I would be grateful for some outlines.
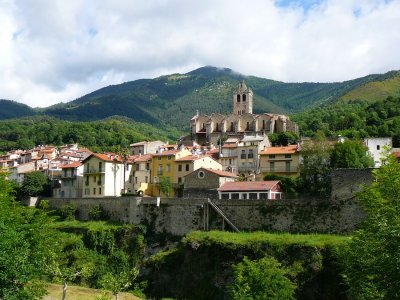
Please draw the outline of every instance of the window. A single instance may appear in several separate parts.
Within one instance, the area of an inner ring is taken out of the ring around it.
[[[246,159],[246,155],[245,150],[241,150],[241,159]]]
[[[130,175],[129,178],[129,183],[132,183],[132,175]]]
[[[286,172],[290,172],[291,166],[291,162],[290,161],[286,161],[285,167],[286,171]]]
[[[148,183],[148,176],[145,176],[145,183]]]
[[[103,189],[99,188],[99,194],[102,194],[102,190]]]
[[[234,124],[235,123],[231,122],[231,130],[229,131],[233,132],[234,130]]]
[[[178,177],[178,183],[182,183],[182,177]]]
[[[99,162],[99,172],[102,172],[102,162]]]
[[[246,100],[246,95],[244,93],[242,96],[243,102],[247,101]]]
[[[270,160],[271,159],[274,159],[275,158],[275,154],[273,154],[269,155]]]
[[[289,154],[285,154],[285,158],[291,158],[291,155]]]
[[[178,166],[178,171],[181,172],[182,170],[182,165],[180,163]]]
[[[157,159],[160,160],[161,160],[161,156],[158,156]]]
[[[231,199],[239,199],[239,193],[232,193],[231,195]]]
[[[247,131],[250,130],[250,124],[248,121],[246,124],[246,129]]]
[[[256,198],[257,200],[257,193],[249,193],[249,199],[255,200]]]
[[[86,172],[89,173],[89,165],[90,167],[89,163],[87,163],[86,168]]]
[[[90,189],[89,188],[85,188],[85,195],[90,195]]]
[[[249,159],[252,159],[253,157],[253,149],[249,149],[248,156]]]
[[[262,125],[262,129],[265,129],[265,120],[263,120]]]
[[[185,168],[186,167],[185,169],[187,170],[185,171],[189,171],[190,167],[189,168],[189,164],[186,164]]]
[[[377,145],[377,150],[380,150],[380,145]]]
[[[232,163],[232,159],[229,159],[229,165],[233,164]]]
[[[135,184],[139,183],[138,182],[138,177],[135,177]]]
[[[93,188],[93,195],[96,195],[96,188]]]
[[[270,162],[270,171],[273,171],[271,172],[275,171],[275,162]]]
[[[100,185],[102,184],[102,179],[101,175],[100,175],[97,182],[99,186]]]
[[[156,175],[154,178],[154,183],[158,183],[158,177]]]
[[[162,165],[160,164],[158,167],[158,175],[162,175],[163,173]]]
[[[170,155],[166,158],[169,160],[173,159],[172,158],[172,156]]]
[[[198,174],[198,178],[200,179],[204,179],[205,177],[205,173],[203,171],[199,171]]]
[[[170,164],[167,164],[166,167],[166,172],[170,172]]]
[[[240,95],[238,93],[237,98],[237,102],[240,102]]]
[[[150,164],[148,163],[146,163],[146,170],[150,170]]]

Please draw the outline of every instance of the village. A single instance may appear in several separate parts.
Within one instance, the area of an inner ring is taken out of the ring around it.
[[[313,142],[303,137],[296,144],[280,145],[273,145],[268,138],[269,134],[289,132],[298,135],[298,126],[285,115],[269,114],[253,114],[253,91],[242,81],[233,95],[233,111],[231,115],[225,116],[215,113],[208,115],[196,114],[190,121],[190,134],[182,138],[174,144],[162,141],[143,141],[130,144],[130,148],[120,153],[94,153],[86,148],[80,148],[76,143],[58,147],[54,146],[40,146],[30,149],[10,151],[0,157],[0,168],[9,171],[9,179],[14,180],[19,184],[23,182],[25,174],[36,171],[44,172],[52,183],[52,198],[95,198],[129,196],[151,197],[192,198],[210,197],[216,199],[284,199],[285,195],[279,180],[264,181],[266,175],[274,175],[288,177],[296,177],[300,175],[300,166],[302,162],[302,149],[305,144]],[[374,161],[375,167],[379,167],[381,157],[386,149],[391,149],[399,158],[399,149],[392,149],[392,138],[367,138],[364,143]],[[345,140],[341,137],[334,141],[330,141],[331,145]]]

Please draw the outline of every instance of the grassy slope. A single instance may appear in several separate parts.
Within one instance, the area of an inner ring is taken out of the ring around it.
[[[203,232],[197,231],[189,234],[185,239],[185,243],[191,243],[195,241],[208,244],[219,244],[228,247],[240,248],[257,244],[267,243],[271,245],[283,245],[290,246],[295,245],[309,247],[315,247],[322,248],[342,245],[344,243],[350,239],[348,236],[344,236],[323,234],[300,234],[278,233],[259,232],[243,233],[235,233],[219,231]]]
[[[67,291],[67,299],[82,300],[95,300],[96,296],[100,296],[102,294],[101,290],[87,288],[83,287],[75,286],[68,286]],[[44,300],[58,300],[62,298],[62,285],[53,284],[49,284],[48,289],[47,288],[49,294],[42,299]],[[142,299],[128,293],[119,293],[119,300],[138,300]],[[109,295],[112,296],[112,299],[116,299],[113,297],[111,292],[109,292]]]
[[[358,87],[354,89],[342,96],[339,100],[346,102],[359,99],[361,100],[365,100],[369,102],[374,102],[385,99],[389,96],[400,96],[400,74],[392,78],[387,79],[383,81],[375,81],[367,83]]]

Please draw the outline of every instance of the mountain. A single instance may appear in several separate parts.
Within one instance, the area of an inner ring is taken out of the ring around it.
[[[8,100],[0,99],[0,120],[3,119],[8,119],[21,117],[26,116],[34,115],[37,113],[32,108],[27,105],[23,104],[10,100]]]
[[[400,76],[398,71],[394,71],[383,74],[375,74],[348,81],[332,83],[286,83],[258,77],[244,75],[227,68],[219,68],[207,66],[192,71],[185,74],[174,74],[162,76],[154,79],[143,79],[105,87],[70,102],[59,104],[40,110],[40,114],[44,114],[71,121],[87,121],[103,119],[111,116],[118,115],[128,117],[138,122],[148,123],[160,128],[166,124],[182,128],[187,128],[190,120],[197,110],[202,114],[217,112],[228,115],[232,110],[232,96],[239,82],[244,80],[254,93],[254,113],[261,113],[266,112],[292,114],[317,106],[355,99],[380,99],[388,95],[397,96],[400,90]],[[380,91],[375,91],[378,86]],[[0,112],[2,107],[0,102]]]

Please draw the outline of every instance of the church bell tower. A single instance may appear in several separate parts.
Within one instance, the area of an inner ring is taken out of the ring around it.
[[[244,82],[243,80],[239,85],[239,86],[236,92],[233,96],[233,114],[240,115],[242,115],[246,113],[252,114],[253,112],[253,94],[252,90],[248,88]]]

